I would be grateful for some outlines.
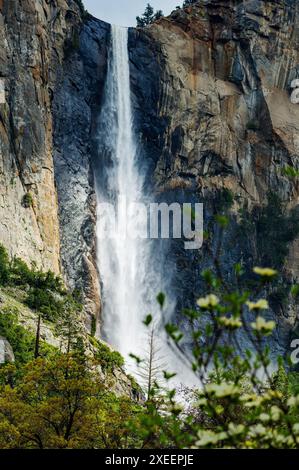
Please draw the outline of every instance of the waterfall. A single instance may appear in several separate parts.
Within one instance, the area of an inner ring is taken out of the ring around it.
[[[109,224],[111,215],[107,214],[98,215],[98,263],[102,284],[104,333],[105,339],[128,359],[129,354],[138,350],[138,341],[141,337],[142,321],[144,317],[142,294],[144,287],[144,276],[145,272],[144,261],[144,242],[126,236],[126,227],[130,226],[131,230],[138,229],[143,215],[133,211],[127,214],[119,208],[116,217],[116,226]],[[98,184],[97,195],[98,203],[109,202],[115,205],[120,197],[127,205],[136,204],[142,201],[143,178],[139,173],[137,165],[137,156],[132,116],[130,90],[130,78],[128,48],[128,29],[112,25],[111,30],[111,46],[105,92],[105,100],[102,110],[100,122],[99,140],[104,157],[105,167],[98,170],[105,175]],[[108,229],[114,232],[104,237],[99,237],[99,232],[105,224],[110,225]],[[118,229],[117,236],[114,231]]]
[[[144,173],[140,166],[134,131],[131,102],[129,56],[128,51],[128,29],[112,25],[111,30],[111,41],[105,90],[99,123],[98,138],[99,156],[95,171],[97,198],[97,251],[98,265],[102,287],[103,321],[102,333],[105,340],[123,355],[126,361],[127,372],[136,373],[136,365],[130,354],[144,357],[149,332],[142,323],[147,314],[151,313],[158,331],[158,341],[162,351],[166,370],[177,370],[179,381],[191,384],[194,380],[187,371],[184,361],[169,347],[162,323],[161,312],[155,298],[160,291],[167,291],[162,269],[163,261],[162,251],[159,251],[159,239],[156,245],[146,237],[130,237],[131,233],[138,233],[147,223],[147,215],[140,207],[142,202],[145,206],[148,201],[144,191]],[[116,217],[107,209],[117,206]],[[124,204],[132,210],[122,210]],[[168,308],[171,312],[171,301]],[[126,230],[130,227],[130,235]]]

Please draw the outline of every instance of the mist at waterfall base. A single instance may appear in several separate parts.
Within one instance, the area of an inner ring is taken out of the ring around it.
[[[103,310],[102,316],[103,322],[102,334],[104,339],[125,357],[127,372],[138,376],[136,361],[129,356],[133,354],[142,359],[148,352],[146,350],[148,331],[143,321],[148,314],[152,314],[158,333],[158,341],[166,366],[165,370],[177,373],[175,381],[191,385],[195,384],[195,377],[186,364],[169,345],[163,325],[171,316],[175,303],[171,301],[169,279],[163,275],[163,255],[159,241],[121,236],[111,233],[104,237],[100,236],[103,225],[113,228],[108,211],[105,215],[98,210],[97,223],[97,259],[101,282]],[[111,41],[106,82],[98,129],[98,161],[95,167],[95,176],[98,208],[103,204],[112,204],[116,207],[119,197],[125,197],[127,204],[146,203],[150,196],[144,192],[144,171],[139,158],[142,153],[137,147],[135,138],[131,102],[129,57],[128,50],[128,29],[111,25]],[[137,230],[145,223],[143,212],[130,212],[126,215],[120,211],[116,215],[119,235],[125,233],[128,224]],[[162,312],[156,299],[157,294],[162,291],[167,294],[168,307]]]

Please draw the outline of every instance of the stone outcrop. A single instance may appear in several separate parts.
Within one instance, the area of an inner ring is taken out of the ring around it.
[[[7,340],[7,339],[1,336],[0,337],[0,364],[3,364],[8,362],[13,363],[15,360],[14,353],[12,348],[10,344]]]

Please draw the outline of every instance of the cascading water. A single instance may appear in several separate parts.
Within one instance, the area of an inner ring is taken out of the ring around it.
[[[128,226],[133,230],[142,221],[136,212],[127,213],[119,207],[116,216],[116,226],[112,223],[110,214],[98,216],[98,256],[102,284],[104,311],[104,331],[107,341],[123,354],[127,358],[130,353],[136,351],[138,339],[140,335],[142,326],[142,293],[144,286],[144,264],[142,242],[127,236],[126,232]],[[127,207],[142,201],[143,180],[137,169],[136,148],[133,130],[130,90],[130,79],[128,49],[128,29],[112,25],[111,30],[111,48],[109,60],[104,104],[101,115],[100,144],[107,156],[106,166],[103,170],[106,175],[105,181],[98,185],[98,203],[109,202],[116,206],[120,199]],[[99,234],[105,224],[109,231],[103,237]]]
[[[186,380],[185,366],[172,351],[167,344],[156,299],[157,294],[165,288],[161,269],[162,259],[157,254],[158,250],[146,236],[140,238],[132,235],[140,232],[147,224],[147,213],[140,209],[141,202],[146,206],[147,198],[143,190],[144,176],[139,164],[133,126],[131,102],[129,59],[128,48],[128,29],[112,25],[111,30],[111,44],[104,98],[99,124],[98,138],[99,152],[99,160],[96,166],[95,175],[97,194],[97,230],[98,264],[102,286],[104,328],[103,333],[105,339],[126,358],[127,371],[136,372],[136,363],[129,358],[131,353],[144,357],[147,331],[143,324],[144,317],[151,312],[157,326],[161,326],[157,339],[162,345],[163,357],[166,361],[166,368],[179,366],[179,380]],[[110,208],[116,208],[116,215]]]

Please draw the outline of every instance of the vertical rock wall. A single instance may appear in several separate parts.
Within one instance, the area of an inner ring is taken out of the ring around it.
[[[0,241],[8,250],[11,256],[18,256],[29,263],[34,262],[42,269],[49,269],[63,276],[70,288],[77,288],[83,291],[88,327],[95,323],[92,318],[98,317],[100,310],[99,282],[95,258],[95,202],[91,164],[91,147],[92,135],[96,130],[96,115],[100,112],[101,94],[106,71],[108,25],[93,19],[83,11],[75,0],[6,0],[0,2],[0,235]]]
[[[279,269],[287,286],[298,279],[298,233],[295,212],[298,208],[298,182],[282,173],[285,166],[299,168],[299,106],[290,102],[291,82],[299,75],[298,31],[299,5],[295,0],[270,2],[262,1],[239,1],[203,0],[191,7],[174,11],[170,17],[161,19],[147,29],[131,30],[130,49],[133,92],[137,127],[149,167],[149,177],[160,200],[183,202],[192,201],[203,202],[205,209],[205,226],[217,241],[218,232],[213,220],[216,213],[222,211],[227,202],[231,203],[232,226],[224,241],[221,256],[225,276],[230,277],[234,263],[241,261],[250,273],[254,263],[270,263]],[[184,250],[181,242],[173,242],[170,247],[171,264],[164,273],[172,278],[173,291],[178,301],[178,312],[182,306],[194,305],[196,297],[203,293],[204,286],[201,281],[201,271],[211,265],[211,257],[205,250],[189,253]],[[297,320],[298,311],[288,295],[278,289],[271,302],[272,314],[279,323],[273,349],[284,352],[290,343],[290,333]],[[271,192],[284,210],[280,217],[279,210],[270,217]],[[295,221],[291,237],[288,223],[275,225],[275,221],[291,215]],[[265,211],[268,215],[267,226],[262,229],[260,220]],[[275,243],[280,236],[282,243]]]
[[[50,81],[53,38],[49,31],[51,19],[55,16],[54,8],[45,2],[28,0],[20,1],[9,0],[0,2],[0,77],[5,89],[5,98],[0,105],[0,223],[1,242],[8,248],[11,255],[18,255],[28,262],[35,261],[41,268],[60,273],[60,249],[57,196],[54,183],[52,131],[51,96]],[[27,200],[24,196],[29,193]],[[51,33],[55,33],[55,26]]]
[[[66,50],[66,55],[64,63],[58,74],[54,91],[53,107],[54,129],[54,155],[55,177],[58,193],[61,242],[61,255],[63,272],[71,288],[83,290],[87,315],[87,325],[90,330],[95,327],[93,318],[99,319],[100,309],[100,293],[99,279],[96,264],[96,239],[95,235],[96,225],[96,203],[93,178],[92,159],[94,146],[97,139],[97,124],[100,111],[107,66],[107,53],[110,28],[108,24],[90,18],[76,34]]]

